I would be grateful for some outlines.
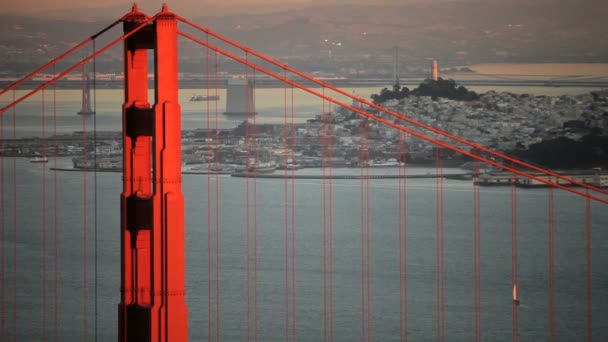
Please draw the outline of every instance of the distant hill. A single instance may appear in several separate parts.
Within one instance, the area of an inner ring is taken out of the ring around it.
[[[368,68],[390,70],[393,46],[399,46],[401,63],[405,66],[424,67],[430,58],[438,58],[442,66],[494,62],[608,62],[608,46],[604,37],[608,29],[608,1],[587,0],[583,3],[563,0],[521,0],[503,1],[481,0],[408,2],[373,5],[369,4],[317,6],[268,14],[238,14],[190,18],[250,47],[278,58],[297,60],[318,60],[325,64],[334,63],[345,72],[364,65]],[[14,17],[0,17],[0,71],[15,63],[40,63],[54,56],[108,24],[111,20],[91,22],[74,20],[33,19]],[[200,48],[185,42],[181,56],[186,60],[200,57]],[[118,49],[104,59],[120,58],[121,54]]]

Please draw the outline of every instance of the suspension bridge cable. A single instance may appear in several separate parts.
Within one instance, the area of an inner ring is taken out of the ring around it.
[[[212,189],[212,185],[211,184],[213,160],[207,159],[207,244],[207,341],[212,341],[212,289],[213,285],[212,274]],[[211,148],[212,141],[211,132],[211,112],[210,101],[206,101],[206,116],[207,138],[207,147],[208,151],[213,151],[213,159],[218,151]],[[209,99],[210,94],[210,75],[211,71],[210,64],[210,50],[205,47],[206,55],[206,60],[205,64],[206,68],[206,83],[207,85],[206,94]],[[207,42],[209,38],[207,34],[206,38]]]
[[[402,182],[403,172],[401,163],[398,163],[397,191],[398,213],[398,222],[397,226],[398,236],[399,269],[399,341],[402,342],[405,340],[404,327],[404,313],[403,282],[403,247],[402,243],[403,239],[403,232],[402,228],[403,224],[403,214],[402,210],[403,206],[403,191]],[[400,156],[402,152],[403,139],[402,132],[398,132],[397,143],[397,155]]]
[[[323,186],[324,236],[323,240],[324,254],[324,341],[333,341],[334,292],[333,267],[333,202],[332,179],[333,175],[332,152],[332,131],[331,103],[327,104],[323,98],[322,119],[323,123],[322,128],[323,178]],[[329,106],[327,110],[325,106]]]
[[[365,194],[365,209],[366,213],[365,218],[366,240],[365,238],[366,246],[366,287],[367,295],[366,293],[367,333],[367,341],[371,341],[371,248],[371,237],[370,216],[371,212],[370,205],[370,166],[364,168],[365,174],[364,180]],[[364,150],[365,155],[365,159],[369,165],[371,163],[369,150],[370,150],[371,145],[369,141],[369,131],[370,127],[368,122],[364,132],[365,136],[366,150]]]
[[[90,37],[79,43],[75,46],[59,56],[53,59],[46,64],[33,71],[24,77],[16,81],[6,88],[0,91],[0,96],[11,90],[16,89],[18,86],[27,81],[48,68],[52,66],[55,67],[57,63],[81,48],[98,37],[114,27],[125,19],[125,16],[122,17]]]
[[[259,319],[258,296],[258,223],[257,184],[257,169],[254,172],[253,194],[254,202],[254,266],[254,341],[258,342],[259,336]],[[253,68],[253,97],[252,101],[253,109],[253,143],[254,163],[258,164],[257,135],[256,106],[256,70]]]
[[[366,294],[365,298],[366,318],[366,340],[371,341],[371,278],[371,274],[370,270],[371,266],[371,235],[370,218],[371,210],[369,197],[370,185],[370,166],[371,168],[370,151],[371,145],[369,141],[369,132],[371,124],[370,120],[366,120],[363,130],[365,147],[363,151],[365,163],[363,170],[364,175],[362,179],[364,192],[365,223],[364,221],[365,231],[365,286]]]
[[[295,200],[295,168],[292,168],[291,173],[291,223],[292,233],[291,237],[292,253],[292,280],[291,278],[292,286],[292,318],[293,340],[294,342],[297,340],[297,336],[296,321],[297,323],[296,308],[297,297],[296,288],[296,277],[297,273],[296,264],[296,230],[295,207],[296,209]],[[292,163],[296,161],[294,159],[295,141],[295,133],[294,118],[295,114],[294,101],[294,90],[291,86],[291,120],[290,124],[291,138],[291,149]]]
[[[13,322],[14,326],[13,328],[14,338],[17,339],[18,325],[17,315],[18,311],[18,295],[17,291],[18,287],[18,253],[17,249],[18,243],[18,218],[17,205],[18,201],[17,182],[17,154],[18,148],[17,148],[16,125],[16,107],[12,107],[13,141],[13,277]],[[15,100],[15,88],[12,92],[13,96],[13,103]]]
[[[127,33],[107,44],[95,53],[82,59],[82,60],[78,62],[46,82],[45,82],[29,92],[17,99],[13,98],[12,102],[4,107],[0,108],[0,115],[17,105],[41,90],[46,88],[60,79],[64,77],[78,68],[83,66],[94,58],[105,52],[119,43],[127,39],[145,27],[151,22],[155,20],[156,17],[151,17]]]
[[[329,249],[329,324],[329,341],[333,341],[334,337],[333,329],[334,325],[334,279],[333,262],[334,258],[333,253],[333,180],[333,166],[332,143],[333,131],[330,121],[329,126],[329,132],[330,132],[327,143],[328,143],[328,153],[329,161],[328,159],[329,173],[329,225],[328,241]],[[329,103],[331,113],[331,102],[330,105]]]
[[[42,209],[41,214],[42,252],[42,318],[42,340],[47,341],[46,330],[47,302],[47,248],[47,230],[46,213],[47,209],[46,188],[46,168],[43,164],[42,169]],[[46,114],[45,93],[43,89],[41,92],[41,130],[42,136],[41,142],[42,158],[47,159],[46,146],[46,123],[45,125]]]
[[[53,265],[53,275],[54,291],[53,295],[54,309],[53,313],[54,329],[54,341],[58,342],[58,329],[59,325],[58,314],[59,310],[58,291],[58,279],[59,275],[58,258],[58,207],[59,203],[58,198],[58,189],[57,162],[58,152],[57,129],[57,86],[55,82],[53,86],[53,148],[54,152],[53,157],[53,208],[53,256],[54,260]],[[53,75],[56,75],[56,66],[53,64]]]
[[[326,142],[327,136],[327,131],[326,126],[327,122],[325,106],[325,98],[322,101],[322,125],[321,129],[322,175],[322,209],[323,213],[322,217],[323,221],[323,271],[322,269],[323,277],[323,330],[324,342],[329,341],[328,334],[329,326],[328,309],[327,276],[327,256],[328,252],[327,243],[327,201],[326,194],[327,196],[326,186],[327,178],[326,173],[328,157],[327,156],[327,146]],[[323,93],[326,91],[323,88]]]
[[[403,115],[380,106],[368,100],[353,95],[347,92],[299,71],[287,65],[276,61],[214,32],[188,20],[178,15],[177,19],[197,29],[259,58],[314,83],[322,87],[326,87],[340,94],[366,105],[426,130],[492,155],[519,165],[566,181],[573,184],[601,193],[608,194],[608,191],[572,179],[515,158],[474,143],[420,122]],[[237,57],[216,47],[207,46],[233,59],[238,60]],[[178,34],[204,45],[204,43],[192,36],[179,30]],[[280,78],[272,75],[261,68],[257,69],[280,80]],[[300,88],[312,93],[308,88]],[[331,101],[337,104],[336,101]]]
[[[369,171],[371,162],[369,152],[370,147],[369,137],[370,121],[366,119],[366,123],[363,130],[365,148],[363,149],[364,157],[366,164],[363,168],[364,178],[363,176],[364,200],[364,207],[365,215],[364,219],[365,235],[365,289],[366,293],[365,297],[366,303],[366,341],[371,341],[371,324],[370,320],[371,316],[370,297],[370,236],[369,217],[370,213],[369,202]]]
[[[512,342],[519,342],[519,322],[518,318],[519,308],[518,285],[518,221],[517,217],[518,212],[517,195],[517,190],[516,183],[517,179],[514,174],[510,179],[511,209],[511,250],[512,290],[513,294],[512,303]]]
[[[474,301],[475,313],[475,342],[481,342],[481,265],[481,235],[480,212],[480,186],[479,182],[473,182],[473,207],[474,235],[474,289],[475,297]],[[474,177],[479,177],[479,162],[474,160]]]
[[[220,182],[219,173],[216,172],[215,183],[215,260],[216,264],[215,267],[216,307],[215,319],[216,319],[215,325],[216,331],[216,340],[220,342],[220,321],[221,323],[220,312],[221,305],[220,296],[220,227]],[[219,170],[219,124],[219,119],[218,104],[216,100],[215,105],[215,136],[216,150],[215,165],[217,170]],[[219,69],[219,56],[217,52],[215,54],[215,71],[216,97],[218,94],[218,89],[217,89]]]
[[[7,278],[6,274],[6,250],[7,246],[6,242],[5,197],[6,186],[5,181],[5,164],[4,160],[5,154],[4,127],[4,116],[0,120],[0,148],[2,155],[0,159],[0,219],[0,279],[0,301],[3,305],[0,309],[0,336],[3,341],[7,339],[6,320],[6,309],[5,300],[6,282]]]
[[[444,298],[444,257],[443,253],[444,245],[444,232],[443,217],[444,213],[443,204],[443,177],[442,154],[440,149],[436,146],[435,150],[436,164],[436,286],[437,300],[436,298],[437,312],[437,341],[442,342],[445,340],[444,324],[445,317]]]
[[[555,244],[554,200],[554,193],[553,188],[549,187],[548,190],[548,244],[549,256],[548,254],[549,276],[549,341],[554,342],[556,338],[555,305],[555,250],[554,252]]]
[[[370,194],[369,183],[370,182],[369,177],[370,172],[367,168],[366,171],[361,173],[367,173],[366,183],[365,187],[365,192],[367,197],[365,207],[367,213],[365,218],[367,222],[365,223],[367,250],[365,256],[367,258],[366,261],[367,282],[366,287],[367,285],[367,293],[366,297],[367,301],[366,305],[367,313],[367,322],[366,320],[367,328],[367,338],[371,340],[371,307],[370,303],[371,293],[370,272],[370,240],[371,236],[370,225],[369,220],[370,222],[370,205],[369,198]],[[291,244],[292,248],[291,253],[292,253],[291,260],[292,262],[291,267],[292,277],[291,281],[292,289],[292,301],[295,301],[296,298],[295,293],[295,270],[296,272],[295,266],[296,254],[295,245],[296,247],[295,240],[295,225],[294,221],[295,213],[294,215],[295,207],[295,197],[293,187],[293,170],[291,174],[292,178],[291,203],[292,207],[291,215],[292,223],[291,222],[292,228],[292,233],[291,237],[292,239]],[[293,327],[294,340],[295,338],[296,329],[295,322],[295,315],[296,311],[295,302],[291,306],[292,313]],[[295,142],[293,126],[293,87],[292,90],[292,122],[291,120],[292,129],[291,133],[292,135],[291,148],[293,154],[293,145]],[[329,142],[325,141],[328,146],[326,148],[328,156],[328,163],[331,164],[331,135],[328,139]],[[97,209],[96,204],[95,206],[95,228],[94,226],[95,232],[95,258],[97,258],[97,235],[96,237],[97,232],[96,221]],[[331,297],[332,286],[330,285],[330,290],[329,288],[330,293],[329,314],[329,320],[331,321],[332,314],[331,307],[332,304]],[[97,259],[95,259],[95,290],[97,290]],[[97,176],[95,172],[95,181],[94,179],[95,185],[95,204],[97,200],[96,185],[97,180],[96,178]],[[327,245],[331,246],[331,229],[330,227],[330,231],[328,234],[329,238],[327,239],[330,241]],[[97,293],[95,293],[95,310],[97,310]],[[329,247],[330,253],[328,264],[331,265],[331,247]],[[85,282],[85,292],[86,290],[86,262],[85,265],[85,272],[84,276]],[[369,149],[368,149],[365,157],[369,162]],[[97,338],[97,322],[95,324],[95,338]],[[219,313],[219,309],[218,308],[218,314],[216,318],[218,322],[219,327],[219,321],[220,320]],[[96,141],[96,128],[94,128],[94,141]],[[44,88],[40,91],[42,92],[43,100],[44,102]],[[85,242],[85,250],[87,245],[87,241],[86,236],[84,240]],[[330,127],[328,131],[331,131],[331,122],[327,125]],[[367,136],[364,141],[369,144]],[[249,250],[247,254],[248,256],[248,267],[249,265]],[[95,311],[95,319],[97,320],[97,311]],[[86,338],[86,328],[87,326],[85,322],[85,336]],[[96,150],[93,158],[96,160]],[[331,227],[331,217],[330,215],[329,223]],[[288,207],[288,202],[285,202],[286,208]],[[219,289],[217,298],[219,303]],[[94,127],[96,127],[95,120],[96,120],[94,117]],[[248,238],[247,245],[248,243],[248,249],[250,243]],[[219,340],[219,328],[218,329],[218,333],[217,337]],[[590,199],[587,195],[587,200],[589,203]],[[330,277],[332,277],[332,273],[330,268]],[[85,151],[87,145],[85,140]],[[248,282],[249,280],[249,269],[248,271]],[[86,294],[85,296],[85,307],[86,305]],[[442,192],[441,197],[443,201],[443,194]],[[85,311],[85,321],[87,316]],[[329,182],[331,185],[331,176]],[[85,207],[85,216],[86,214],[86,205]],[[86,233],[86,224],[85,226],[85,235]],[[219,279],[219,270],[218,275],[217,279]],[[95,59],[93,59],[93,63],[95,63]],[[96,142],[94,142],[94,146],[96,146]],[[331,206],[331,198],[329,202]],[[219,251],[218,253],[218,261],[219,259]],[[85,184],[86,182],[86,174],[85,177]],[[332,190],[329,190],[330,195]],[[86,128],[85,130],[85,137],[86,135]],[[288,140],[286,138],[286,145]],[[256,171],[254,169],[254,176]],[[86,186],[85,188],[85,195],[86,193]],[[441,219],[443,222],[443,215]],[[219,249],[219,242],[218,244],[218,251]],[[331,323],[329,324],[330,328],[331,328]],[[331,210],[329,210],[330,214],[331,215]],[[290,243],[285,244],[288,246]],[[12,121],[15,121],[14,117]],[[254,131],[255,129],[255,123],[254,125]],[[254,139],[254,145],[255,143],[255,137]],[[256,236],[257,238],[257,234],[253,234]],[[86,257],[86,251],[85,253],[85,259]],[[255,73],[256,68],[253,72]],[[330,114],[332,110],[330,109]],[[443,250],[441,252],[443,255]],[[444,327],[442,327],[443,332]],[[331,108],[331,103],[330,104],[330,108]],[[400,134],[403,132],[399,132]],[[43,251],[43,255],[45,254]],[[331,175],[331,168],[330,173]],[[43,181],[44,183],[44,176]],[[86,194],[85,199],[86,201]],[[249,225],[249,218],[248,223]],[[248,290],[249,292],[249,285]],[[255,121],[255,115],[254,118]],[[44,133],[44,127],[43,130]],[[248,151],[249,154],[249,148]],[[86,160],[86,154],[85,157]],[[285,173],[288,174],[288,172]],[[15,194],[16,197],[16,191]],[[249,200],[249,194],[248,197]],[[219,206],[219,204],[216,205]],[[45,240],[45,238],[42,239]],[[218,263],[219,266],[219,260]],[[442,291],[443,294],[443,288]],[[257,314],[256,317],[257,320]],[[44,328],[43,331],[44,334]],[[249,331],[248,334],[249,337]],[[217,93],[217,88],[216,91]],[[325,97],[324,100],[325,102]],[[43,107],[44,109],[44,104]],[[217,116],[217,111],[216,114]],[[254,178],[255,180],[255,175]],[[325,190],[324,193],[325,195]],[[287,199],[287,194],[286,197]],[[218,239],[219,241],[219,236]],[[44,313],[43,316],[44,318]],[[330,335],[331,337],[331,332]],[[330,283],[331,284],[331,280]]]
[[[361,247],[361,306],[361,338],[362,342],[367,341],[367,328],[368,330],[367,321],[367,315],[366,313],[367,307],[366,294],[367,296],[366,285],[366,259],[365,255],[366,251],[366,227],[365,225],[366,221],[365,217],[366,213],[365,202],[365,183],[364,176],[365,174],[363,169],[366,162],[364,150],[365,144],[365,137],[364,132],[366,123],[364,118],[360,118],[360,144],[359,148],[360,158],[360,173],[361,177],[360,184],[360,203]]]
[[[400,297],[399,304],[400,320],[400,342],[407,341],[408,331],[407,284],[407,199],[406,182],[407,178],[406,165],[406,157],[407,149],[405,132],[398,132],[398,175],[398,215],[399,219],[398,223],[399,257],[399,275]]]
[[[334,341],[334,275],[333,265],[334,261],[333,242],[333,168],[333,160],[332,145],[333,131],[332,122],[330,119],[329,126],[328,148],[329,186],[329,243],[328,241],[329,249],[329,325],[330,329],[329,334],[329,340]],[[331,103],[328,103],[330,113],[332,112]]]
[[[365,111],[354,107],[346,103],[324,95],[313,89],[309,88],[266,69],[254,64],[248,65],[268,75],[305,91],[318,97],[324,97],[329,101],[378,122],[410,134],[416,137],[472,158],[525,177],[578,195],[583,197],[587,197],[596,201],[608,204],[608,200],[594,195],[588,194],[565,185],[548,180],[513,167],[482,156],[479,156],[456,146],[431,137],[411,129]],[[241,63],[246,63],[242,59],[228,52],[206,43],[186,33],[180,31],[177,33],[183,36]],[[603,193],[608,193],[608,191],[596,188],[579,182],[573,179],[533,166],[531,168],[537,169],[547,174],[574,184],[579,185],[591,190]],[[484,151],[488,149],[481,146],[475,145],[479,149]],[[521,161],[511,158],[521,165]]]
[[[246,188],[246,282],[245,280],[246,288],[246,337],[247,341],[250,341],[251,326],[251,306],[250,261],[251,220],[250,205],[250,187],[249,174],[251,166],[254,173],[257,168],[257,164],[250,164],[250,147],[249,124],[249,117],[250,113],[249,102],[249,88],[248,67],[245,65],[244,75],[245,73],[245,138],[246,160],[245,178]],[[247,60],[247,55],[245,52],[245,60]]]
[[[586,232],[585,234],[586,240],[586,304],[587,308],[586,313],[586,330],[587,342],[592,342],[593,338],[592,310],[593,308],[592,303],[592,271],[591,244],[592,240],[591,223],[591,202],[589,198],[586,198],[585,207],[585,224]]]
[[[403,213],[403,240],[402,244],[403,248],[403,280],[404,278],[403,286],[404,308],[404,339],[408,340],[408,316],[409,312],[408,303],[408,297],[407,284],[408,280],[407,265],[408,258],[407,257],[408,250],[407,243],[408,240],[407,235],[407,187],[407,160],[406,156],[407,152],[407,134],[400,132],[403,136],[404,147],[403,172],[404,178],[402,179],[403,185],[403,205],[402,209]]]
[[[284,287],[285,295],[284,293],[285,307],[285,337],[286,341],[290,341],[290,324],[291,322],[290,317],[291,316],[290,305],[291,301],[289,269],[290,271],[290,250],[289,246],[290,240],[289,217],[289,198],[287,174],[288,170],[284,170],[284,204],[283,202],[284,209]],[[288,143],[287,140],[287,84],[284,82],[283,101],[283,131],[284,149],[287,150]],[[283,77],[287,78],[286,71]]]
[[[97,191],[98,187],[97,158],[97,116],[96,73],[96,58],[94,58],[92,62],[93,68],[93,105],[92,112],[94,113],[93,118],[93,135],[94,155],[93,153],[94,161],[94,204],[94,220],[93,224],[94,234],[94,341],[97,342],[98,336],[98,196]],[[94,38],[92,42],[93,54],[96,50],[96,41]]]
[[[88,199],[88,193],[87,188],[88,184],[88,176],[87,174],[89,170],[88,163],[88,145],[87,122],[87,114],[82,114],[82,140],[83,148],[82,152],[83,160],[83,174],[82,213],[82,246],[83,250],[82,269],[83,313],[83,341],[88,341],[88,285],[88,269],[87,265],[88,261]],[[86,64],[82,64],[84,81],[84,70],[86,70]]]
[[[362,340],[367,341],[371,341],[371,296],[370,249],[371,245],[370,212],[369,189],[370,176],[369,172],[370,162],[369,151],[370,147],[369,140],[369,120],[362,118],[360,131],[361,139],[360,146],[361,194],[361,226],[362,232],[361,243],[362,251],[361,255],[362,269]]]

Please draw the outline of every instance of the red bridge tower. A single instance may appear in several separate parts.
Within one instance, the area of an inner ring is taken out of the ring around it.
[[[119,341],[188,341],[188,320],[185,299],[185,267],[184,204],[181,175],[181,110],[178,102],[177,19],[163,4],[163,10],[152,19],[134,7],[124,19],[124,33],[142,24],[148,23],[145,27],[126,39],[124,45],[125,81],[125,100],[123,109],[124,187],[121,197],[121,302],[119,306]],[[154,50],[155,99],[152,107],[148,99],[148,50]]]

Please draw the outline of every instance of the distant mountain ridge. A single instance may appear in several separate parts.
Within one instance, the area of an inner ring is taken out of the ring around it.
[[[502,62],[608,62],[608,45],[604,37],[608,29],[608,2],[589,0],[584,3],[560,0],[523,0],[503,1],[459,0],[461,1],[418,2],[402,4],[390,3],[386,5],[317,6],[263,14],[237,14],[189,18],[254,49],[278,58],[323,60],[336,63],[348,63],[354,69],[358,63],[380,68],[391,63],[393,45],[400,47],[400,59],[409,65],[423,66],[430,58],[437,58],[445,65]],[[0,16],[0,70],[6,70],[25,63],[36,64],[47,61],[108,24],[111,20],[95,21],[44,19],[9,16]],[[180,56],[187,60],[200,56],[200,48],[186,42]],[[118,49],[102,59],[109,61],[122,58]]]

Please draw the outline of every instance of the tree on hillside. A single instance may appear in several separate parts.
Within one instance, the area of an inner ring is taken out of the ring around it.
[[[463,86],[457,86],[455,80],[445,80],[439,77],[438,80],[427,79],[416,88],[410,91],[406,86],[402,88],[398,85],[393,86],[393,90],[389,90],[388,88],[383,88],[379,94],[372,94],[371,97],[374,103],[378,104],[393,99],[399,100],[411,95],[418,96],[430,96],[435,100],[438,98],[446,98],[459,101],[473,101],[479,99],[479,95],[473,91],[470,91]]]

